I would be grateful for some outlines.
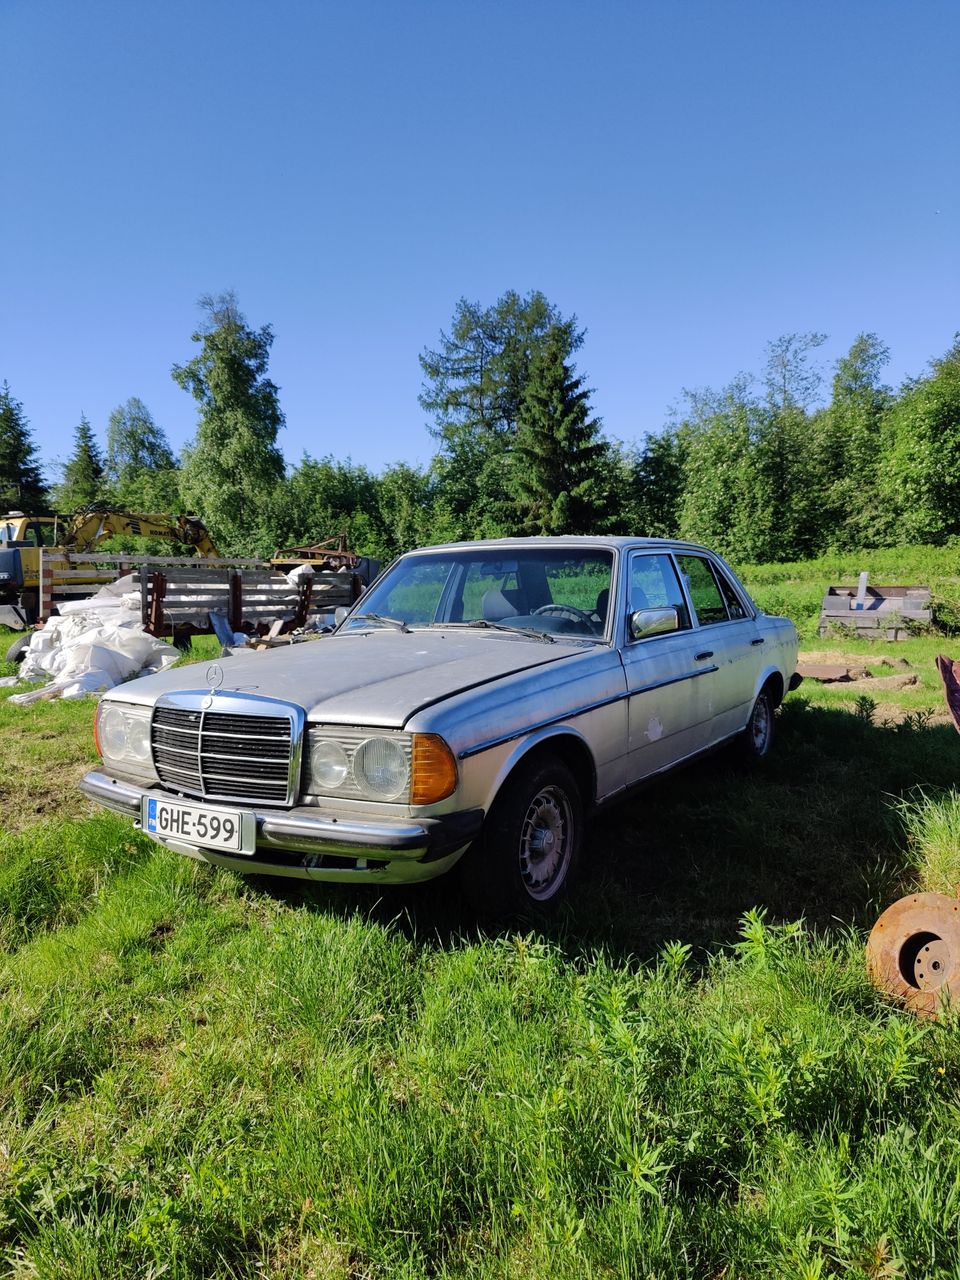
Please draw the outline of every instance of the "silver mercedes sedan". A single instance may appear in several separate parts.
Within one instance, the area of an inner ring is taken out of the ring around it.
[[[241,871],[331,881],[406,883],[430,879],[457,867],[460,889],[482,908],[511,911],[554,905],[568,888],[581,858],[585,822],[593,811],[648,779],[733,739],[756,761],[771,750],[776,706],[796,683],[797,633],[790,620],[761,613],[723,559],[700,546],[672,540],[564,536],[483,541],[423,548],[395,560],[329,635],[262,653],[234,652],[214,663],[176,668],[120,686],[102,697],[95,730],[102,765],[81,781],[86,795],[130,817],[146,835],[178,852]]]

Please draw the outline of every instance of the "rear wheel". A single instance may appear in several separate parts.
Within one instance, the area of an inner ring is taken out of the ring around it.
[[[769,688],[764,687],[756,699],[747,725],[741,740],[742,753],[747,760],[757,762],[766,758],[772,747],[774,732],[774,710],[773,701]]]
[[[578,869],[582,841],[583,809],[579,788],[573,774],[562,761],[552,756],[545,756],[527,765],[521,765],[505,784],[487,818],[481,836],[462,863],[462,885],[471,902],[483,912],[501,916],[528,913],[544,913],[558,906]]]

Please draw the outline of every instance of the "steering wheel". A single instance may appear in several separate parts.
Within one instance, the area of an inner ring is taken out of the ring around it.
[[[550,603],[537,608],[532,611],[532,616],[554,616],[586,624],[592,632],[600,620],[598,615],[590,613],[575,606],[564,604]]]

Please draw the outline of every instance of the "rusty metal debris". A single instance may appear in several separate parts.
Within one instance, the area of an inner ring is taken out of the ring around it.
[[[285,571],[305,563],[313,564],[322,569],[355,569],[361,564],[361,557],[348,549],[347,532],[345,528],[336,536],[319,543],[292,547],[276,551],[271,560],[272,565]]]
[[[935,1017],[942,1009],[960,1001],[960,901],[937,893],[919,893],[899,899],[880,916],[870,934],[866,952],[868,973],[876,986],[920,1017]]]
[[[955,661],[944,655],[938,655],[935,662],[943,683],[946,701],[952,719],[956,728],[960,732],[960,661]]]

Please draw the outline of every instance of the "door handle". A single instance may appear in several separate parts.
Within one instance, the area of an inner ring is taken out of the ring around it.
[[[713,651],[709,651],[704,651],[695,655],[695,661],[701,661],[714,657]]]
[[[759,637],[761,638],[756,638],[751,641],[751,646],[757,646],[765,643],[764,637]]]

